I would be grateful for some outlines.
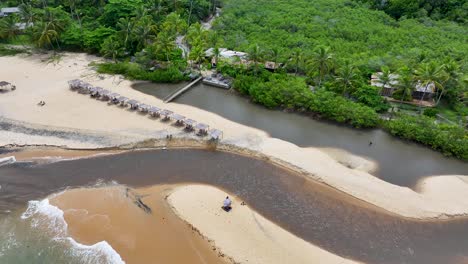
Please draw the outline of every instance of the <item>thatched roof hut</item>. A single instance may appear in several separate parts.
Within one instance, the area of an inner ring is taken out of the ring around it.
[[[217,129],[213,129],[212,131],[211,129],[209,133],[210,139],[215,140],[217,140],[221,138],[223,134],[223,132]]]

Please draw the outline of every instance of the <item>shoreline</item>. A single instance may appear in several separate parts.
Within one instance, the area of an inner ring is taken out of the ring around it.
[[[464,175],[442,176],[433,176],[426,178],[419,183],[420,192],[388,183],[369,173],[376,165],[361,157],[354,158],[345,152],[338,158],[319,148],[301,148],[294,144],[270,137],[266,132],[230,121],[216,114],[193,107],[176,103],[164,104],[158,99],[134,90],[130,87],[133,82],[121,79],[117,76],[98,75],[87,64],[100,58],[80,53],[74,54],[64,53],[61,61],[56,65],[47,64],[44,68],[43,62],[38,62],[40,55],[28,56],[0,57],[0,65],[16,63],[20,67],[24,68],[22,74],[9,69],[13,82],[18,84],[17,91],[0,95],[0,114],[3,120],[13,120],[27,126],[75,131],[78,136],[72,141],[64,141],[54,133],[35,138],[34,145],[56,145],[78,149],[87,149],[114,148],[121,149],[179,147],[206,147],[206,142],[191,134],[187,134],[168,124],[152,120],[145,116],[121,109],[70,91],[65,83],[69,80],[84,77],[94,85],[103,86],[130,98],[134,98],[146,104],[162,106],[172,111],[206,123],[212,127],[224,130],[224,139],[219,142],[216,149],[268,160],[297,172],[312,180],[319,182],[373,205],[404,217],[420,219],[442,219],[468,216],[468,201],[463,200],[463,194],[468,192],[468,185]],[[0,146],[28,145],[31,135],[21,131],[7,131],[7,135],[3,138],[0,130]],[[47,104],[44,108],[38,108],[35,103],[45,97]],[[174,139],[169,143],[164,139],[167,134],[174,135]],[[95,141],[89,141],[89,134],[99,134]],[[10,137],[12,132],[18,137]],[[88,117],[98,114],[94,119]],[[18,108],[20,102],[25,104]],[[36,89],[36,84],[42,88]],[[43,78],[52,75],[52,78]],[[125,120],[119,122],[113,120]]]
[[[369,202],[369,201],[361,199],[329,184],[325,181],[315,180],[313,175],[303,169],[292,164],[266,155],[260,152],[256,152],[249,149],[239,147],[235,145],[223,144],[218,144],[215,148],[208,142],[186,139],[182,138],[180,142],[168,146],[165,139],[148,140],[143,142],[139,142],[131,145],[92,149],[85,149],[65,148],[58,146],[22,146],[26,149],[14,149],[14,151],[4,154],[0,154],[0,158],[14,155],[11,154],[18,154],[17,162],[36,161],[49,158],[54,156],[47,155],[42,158],[37,156],[31,156],[40,153],[68,153],[63,157],[57,157],[53,162],[58,162],[79,159],[86,159],[109,155],[117,155],[128,152],[134,152],[171,149],[200,149],[210,151],[218,151],[235,154],[249,158],[265,161],[279,168],[289,171],[306,180],[311,180],[325,188],[329,188],[339,192],[376,211],[380,212],[403,219],[414,220],[424,222],[431,222],[435,221],[440,222],[468,219],[468,214],[450,215],[442,214],[432,217],[406,216]],[[419,191],[424,191],[421,187],[424,183],[418,185]],[[461,181],[467,181],[468,179],[460,178]],[[171,141],[177,141],[180,139],[174,139]],[[184,185],[189,185],[194,183],[187,183]],[[203,184],[193,184],[197,186]]]

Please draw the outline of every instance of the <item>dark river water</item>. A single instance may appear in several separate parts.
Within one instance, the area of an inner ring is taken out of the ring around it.
[[[463,263],[468,258],[468,219],[462,219],[446,221],[421,221],[404,219],[363,203],[343,193],[314,182],[264,161],[228,153],[203,150],[167,150],[137,151],[108,156],[46,164],[17,164],[0,167],[0,213],[0,219],[13,215],[15,211],[24,210],[27,201],[43,198],[52,193],[62,190],[67,187],[86,186],[94,183],[99,179],[105,182],[114,181],[136,187],[165,183],[182,183],[187,182],[211,184],[222,188],[239,196],[260,213],[300,237],[336,254],[368,263],[422,263],[426,264],[455,263]],[[30,241],[30,246],[21,248],[18,254],[32,250],[35,241]],[[32,254],[38,263],[47,263],[39,254]],[[2,263],[2,244],[6,241],[0,241],[0,263]],[[41,249],[42,254],[46,255],[48,249]],[[8,246],[3,245],[3,250],[8,250]]]
[[[294,143],[300,146],[328,147],[342,149],[354,154],[368,158],[377,162],[380,167],[375,174],[386,181],[401,186],[414,187],[418,180],[426,176],[458,174],[468,175],[468,163],[447,157],[426,147],[400,140],[379,129],[371,130],[360,130],[315,120],[303,115],[282,112],[267,109],[261,106],[250,103],[249,100],[226,90],[207,86],[201,84],[194,87],[175,100],[176,103],[186,104],[218,114],[230,120],[252,127],[260,129],[268,133],[273,137]],[[142,82],[134,85],[133,89],[161,98],[165,97],[183,84],[175,85],[165,85]],[[370,147],[369,141],[374,142]]]

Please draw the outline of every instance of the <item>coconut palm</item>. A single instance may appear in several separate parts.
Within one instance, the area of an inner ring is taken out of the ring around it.
[[[384,66],[382,69],[381,73],[378,74],[378,78],[377,80],[380,85],[381,85],[379,89],[379,96],[385,87],[386,86],[391,83],[391,72],[389,68]]]
[[[303,60],[303,53],[301,49],[297,48],[293,50],[291,54],[290,59],[292,62],[294,66],[295,71],[295,75],[299,74],[298,73],[299,68],[302,66]]]
[[[41,22],[38,26],[34,36],[37,45],[42,48],[46,48],[51,47],[55,52],[55,48],[53,43],[56,42],[58,46],[58,37],[59,35],[54,25],[50,22]]]
[[[16,39],[17,37],[21,32],[21,31],[17,24],[20,20],[19,19],[16,15],[11,15],[7,17],[0,20],[0,39],[5,39],[7,40]]]
[[[103,42],[101,50],[101,54],[105,57],[110,58],[116,63],[117,62],[117,58],[123,55],[124,51],[124,49],[121,45],[121,44],[115,36],[112,36],[108,38]]]
[[[118,33],[123,41],[124,47],[127,48],[131,42],[131,37],[133,36],[134,24],[133,20],[127,17],[123,18],[120,18],[117,23],[117,28],[119,29]]]
[[[326,47],[320,46],[313,53],[311,59],[311,66],[317,70],[318,72],[319,77],[318,86],[320,86],[323,80],[327,74],[329,74],[333,67],[333,55],[334,54],[330,53],[330,48]]]
[[[164,53],[166,57],[166,61],[169,61],[169,56],[171,52],[175,47],[174,38],[169,34],[165,31],[163,31],[159,33],[156,39],[156,43],[158,50],[164,52]]]
[[[427,92],[429,87],[432,85],[439,89],[444,89],[442,84],[444,76],[443,67],[439,66],[434,62],[420,64],[414,73],[415,75],[415,80],[419,82],[424,88],[423,94],[419,102],[419,109],[422,114],[422,102]]]
[[[353,87],[357,77],[357,69],[352,65],[348,62],[347,62],[343,64],[343,65],[338,71],[337,75],[335,79],[336,83],[342,88],[342,95],[345,95],[348,90],[348,89]]]
[[[263,52],[261,48],[260,48],[258,44],[256,44],[252,46],[251,47],[249,50],[249,54],[248,56],[250,60],[254,62],[255,70],[255,74],[259,73],[258,72],[258,65],[259,61],[261,61],[263,57]]]
[[[399,70],[398,81],[396,85],[397,91],[402,93],[401,94],[400,103],[401,103],[405,100],[407,95],[411,95],[414,90],[415,86],[414,77],[412,74],[412,70],[407,67],[405,67]]]
[[[444,89],[438,89],[439,95],[437,99],[436,104],[437,105],[439,104],[441,99],[446,92],[451,88],[456,86],[459,85],[458,80],[459,80],[460,72],[460,66],[453,60],[449,60],[442,66],[444,73],[443,79],[444,83],[445,84],[441,87]]]
[[[140,50],[144,48],[150,41],[152,39],[155,37],[157,30],[157,26],[154,24],[151,16],[145,16],[140,19],[135,25],[133,32],[133,37],[137,42],[137,50]]]
[[[37,15],[33,7],[29,4],[21,4],[20,6],[19,4],[19,9],[20,13],[19,14],[20,16],[27,25],[29,25],[33,23],[37,20]]]
[[[271,58],[274,63],[275,67],[275,71],[276,71],[277,63],[278,65],[279,58],[282,52],[281,48],[275,47],[270,50],[270,54]]]

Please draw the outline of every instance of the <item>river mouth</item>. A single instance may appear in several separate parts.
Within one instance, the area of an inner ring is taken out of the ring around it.
[[[28,201],[44,197],[67,188],[87,186],[98,181],[109,182],[113,181],[133,187],[139,187],[163,184],[198,183],[216,186],[240,197],[261,214],[296,235],[337,255],[369,263],[460,263],[468,256],[468,219],[459,219],[440,221],[423,221],[403,218],[387,212],[297,174],[264,161],[225,152],[189,149],[134,151],[117,154],[45,164],[21,163],[0,167],[0,210],[3,214],[2,218],[9,217],[19,210],[24,212],[24,207]]]
[[[307,116],[266,109],[261,106],[250,103],[249,100],[226,90],[199,84],[175,99],[174,102],[188,105],[212,112],[232,121],[262,130],[277,138],[305,147],[331,148],[340,149],[371,160],[377,162],[378,168],[373,174],[390,183],[415,189],[418,181],[428,176],[447,175],[464,175],[468,170],[468,163],[458,160],[445,157],[441,154],[431,150],[426,147],[400,140],[379,129],[369,130],[358,130],[312,119]],[[141,92],[162,99],[184,85],[163,85],[145,82],[137,82],[131,87]],[[370,146],[369,142],[374,142]]]

